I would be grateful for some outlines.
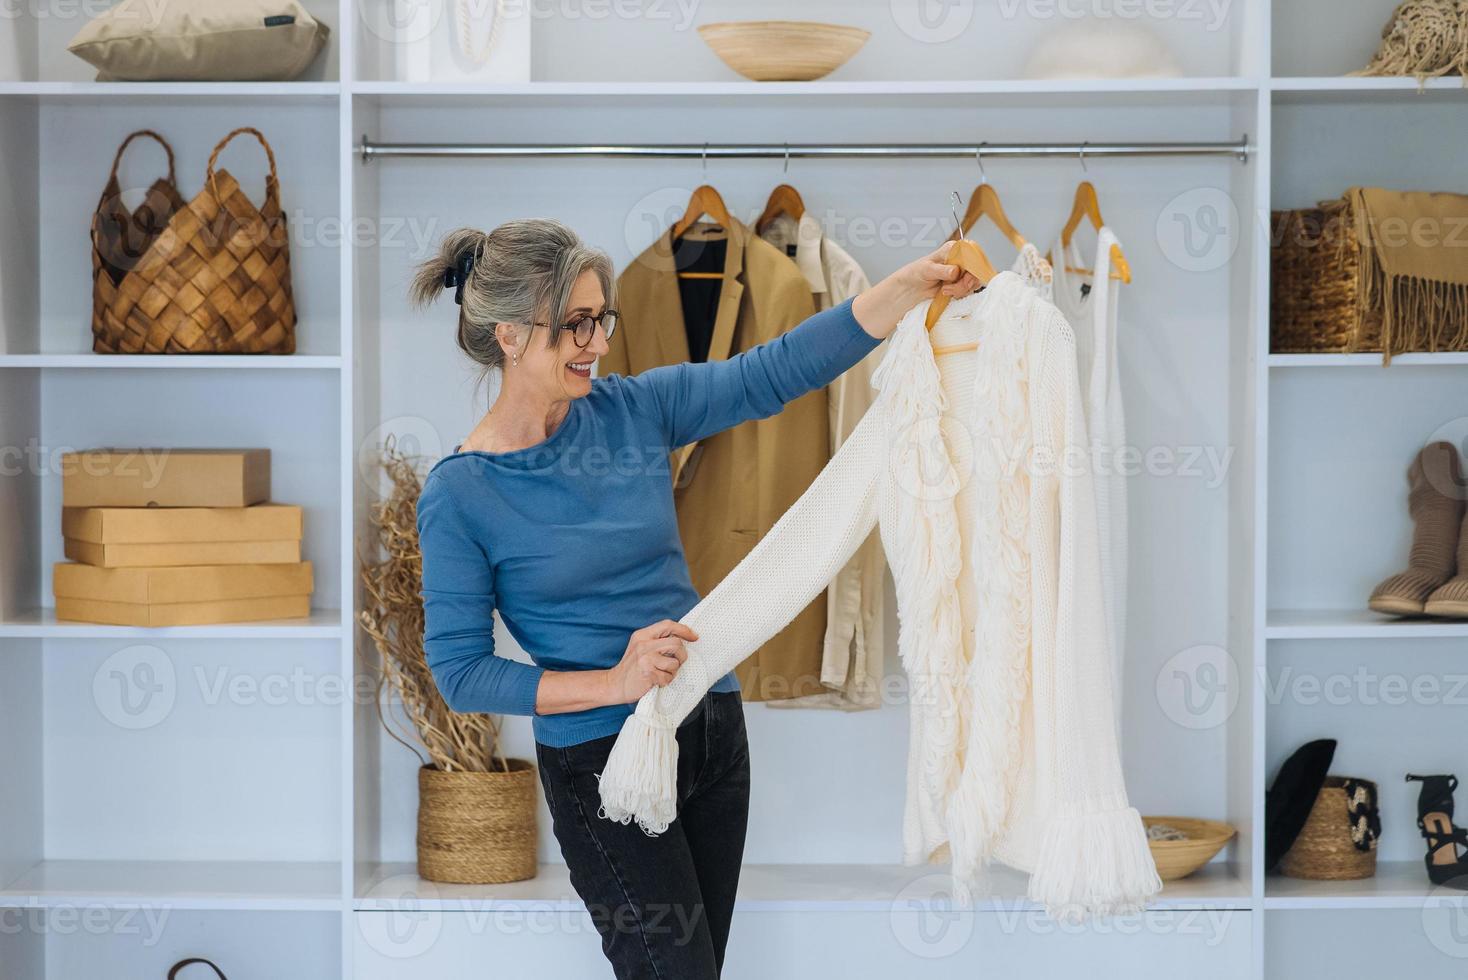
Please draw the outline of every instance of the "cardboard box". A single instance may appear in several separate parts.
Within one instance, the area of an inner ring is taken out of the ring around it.
[[[76,621],[117,625],[149,627],[192,625],[298,618],[309,615],[309,596],[277,596],[209,601],[155,604],[118,602],[57,596],[55,611],[58,620]]]
[[[108,568],[69,562],[57,563],[53,569],[53,593],[57,599],[72,598],[138,604],[164,604],[210,602],[267,597],[309,595],[313,587],[312,563],[307,561],[293,564],[204,565],[172,567]]]
[[[273,563],[299,563],[301,559],[300,540],[272,541],[172,542],[157,543],[109,544],[65,538],[64,543],[64,556],[74,561],[108,568]]]
[[[261,502],[253,506],[231,507],[62,507],[62,533],[67,539],[102,544],[137,544],[300,540],[303,532],[303,515],[300,506]]]
[[[263,502],[270,497],[270,458],[269,449],[106,448],[62,455],[63,507],[242,507]]]

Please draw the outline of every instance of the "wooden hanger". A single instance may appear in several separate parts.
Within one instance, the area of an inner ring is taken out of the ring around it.
[[[798,222],[804,216],[806,208],[798,191],[789,184],[782,184],[773,189],[764,210],[755,223],[756,233],[763,232],[768,225],[783,212]]]
[[[688,206],[683,215],[673,226],[672,237],[676,239],[682,236],[701,218],[706,215],[726,229],[733,229],[733,220],[720,194],[712,186],[705,184],[695,189],[690,198]],[[679,272],[678,277],[684,279],[724,279],[723,272]]]
[[[983,287],[998,275],[992,264],[977,243],[961,237],[952,242],[947,257],[947,262],[975,276]],[[930,332],[952,298],[941,293],[931,301],[925,323]],[[978,349],[979,344],[975,343],[935,347],[933,351],[935,356]]]
[[[1101,214],[1096,190],[1091,182],[1083,180],[1077,188],[1071,213],[1061,233],[1061,242],[1063,247],[1070,245],[1076,230],[1083,219],[1087,219],[1098,232],[1104,224]],[[1118,244],[1113,243],[1110,250],[1110,257],[1113,270],[1109,277],[1127,283],[1131,282],[1130,268]],[[1094,271],[1066,266],[1066,271],[1081,274],[1088,274]]]
[[[991,185],[985,182],[976,187],[971,197],[960,227],[963,233],[970,231],[982,217],[988,216],[995,225],[1018,250],[1024,247],[1026,240],[1009,220],[1005,213],[998,194]]]

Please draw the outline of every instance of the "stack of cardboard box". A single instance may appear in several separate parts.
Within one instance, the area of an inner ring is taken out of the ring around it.
[[[270,457],[268,449],[100,449],[62,456],[64,553],[71,561],[56,563],[52,575],[57,619],[135,626],[171,626],[301,617],[308,615],[313,582],[311,562],[301,560],[302,508],[270,502]]]

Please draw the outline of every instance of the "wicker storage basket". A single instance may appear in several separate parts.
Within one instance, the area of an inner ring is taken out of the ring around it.
[[[209,157],[204,189],[185,205],[154,184],[162,199],[177,207],[165,217],[153,210],[143,220],[127,215],[117,192],[116,169],[124,148],[139,132],[123,141],[93,222],[93,350],[99,353],[229,353],[291,354],[295,348],[295,316],[290,277],[288,236],[273,152],[260,131],[241,127],[223,138]],[[214,169],[220,153],[235,135],[252,134],[266,151],[270,169],[263,206],[257,209],[228,171]],[[141,231],[131,236],[136,252],[120,265],[115,240],[120,220]]]
[[[1290,877],[1315,880],[1351,880],[1374,876],[1376,868],[1376,837],[1374,833],[1367,835],[1367,847],[1361,850],[1353,840],[1350,801],[1346,788],[1348,781],[1370,787],[1371,797],[1375,797],[1375,784],[1365,780],[1350,780],[1329,775],[1317,796],[1303,829],[1280,863],[1280,873]]]
[[[1322,202],[1315,208],[1272,212],[1271,293],[1271,351],[1277,353],[1344,353],[1381,351],[1381,311],[1365,311],[1358,301],[1360,289],[1361,243],[1355,229],[1355,215],[1347,198]]]
[[[1155,825],[1164,825],[1182,832],[1186,838],[1181,840],[1148,840],[1149,846],[1159,877],[1165,881],[1181,879],[1196,872],[1209,862],[1235,835],[1235,829],[1226,823],[1204,819],[1168,816],[1143,816],[1143,824],[1149,829]]]
[[[427,880],[466,884],[490,884],[532,879],[537,872],[536,769],[525,760],[508,759],[509,772],[442,772],[429,765],[419,768],[419,799],[417,839],[418,873]]]

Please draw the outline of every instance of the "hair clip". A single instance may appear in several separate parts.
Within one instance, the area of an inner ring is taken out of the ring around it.
[[[444,288],[455,288],[454,302],[462,306],[463,294],[463,288],[469,277],[473,267],[474,255],[473,250],[467,250],[458,257],[454,266],[445,269],[443,277]]]

